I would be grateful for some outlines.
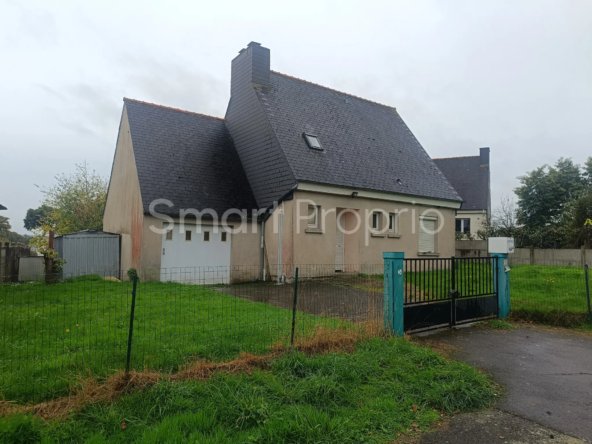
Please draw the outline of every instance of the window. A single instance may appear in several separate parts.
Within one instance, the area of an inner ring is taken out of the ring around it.
[[[204,243],[205,242],[209,242],[210,240],[210,232],[208,231],[204,231],[203,236]]]
[[[318,206],[312,205],[308,205],[308,227],[311,228],[319,228],[319,217],[320,207]]]
[[[173,239],[173,230],[171,229],[166,231],[165,239],[168,241],[172,241]]]
[[[221,231],[221,242],[227,242],[227,232],[223,231],[222,233]]]
[[[372,229],[376,231],[381,231],[383,227],[382,226],[382,213],[378,212],[373,212],[372,217]]]
[[[470,220],[469,218],[465,218],[463,219],[456,219],[456,231],[462,233],[470,233]]]
[[[436,233],[437,219],[433,217],[420,217],[419,226],[420,230],[419,235],[419,253],[436,253]]]
[[[317,150],[323,150],[323,148],[320,143],[319,138],[315,135],[304,133],[303,135],[309,147],[309,148]]]
[[[186,230],[185,235],[185,241],[191,241],[192,239],[192,231],[190,230]]]
[[[399,233],[399,214],[397,213],[390,213],[389,216],[389,234],[394,235],[400,234]]]

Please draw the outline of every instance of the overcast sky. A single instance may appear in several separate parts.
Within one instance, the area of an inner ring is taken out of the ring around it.
[[[592,152],[592,0],[471,1],[312,1],[270,2],[180,1],[0,1],[0,203],[10,208],[1,214],[10,217],[14,231],[25,233],[22,222],[27,209],[39,206],[42,195],[37,185],[50,186],[56,174],[74,172],[75,164],[87,161],[99,174],[109,177],[124,96],[216,116],[224,116],[229,97],[230,60],[252,40],[271,49],[271,69],[395,107],[432,157],[476,155],[479,147],[491,146],[493,206],[517,185],[516,177],[564,155],[581,164]]]

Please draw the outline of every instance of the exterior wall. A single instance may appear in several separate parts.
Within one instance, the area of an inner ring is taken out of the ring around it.
[[[141,268],[143,222],[143,208],[138,177],[126,108],[124,105],[119,131],[103,219],[103,230],[112,233],[118,233],[122,235],[121,263],[122,271],[131,268]]]
[[[298,191],[294,192],[294,200],[284,203],[283,244],[283,260],[284,268],[289,269],[289,265],[307,265],[311,264],[326,265],[335,263],[336,221],[337,209],[353,209],[361,216],[362,225],[356,234],[345,234],[345,265],[349,265],[348,270],[353,270],[352,266],[374,265],[383,263],[382,252],[404,252],[407,258],[424,257],[419,252],[419,218],[422,213],[432,208],[426,205],[414,205],[410,203],[318,193],[311,191]],[[387,233],[381,237],[372,236],[368,226],[362,220],[373,211],[383,210],[387,213],[401,211],[399,226],[400,237],[389,237]],[[451,208],[438,208],[444,228],[435,236],[439,257],[452,257],[455,252],[455,229],[454,224],[455,210]],[[273,222],[279,219],[280,206],[268,220],[266,227],[266,255],[272,277],[277,276],[278,227]],[[307,206],[312,203],[321,206],[321,213],[325,213],[322,233],[307,232]],[[345,220],[346,230],[351,230],[358,222],[351,212],[351,216]],[[427,211],[426,216],[437,215]]]
[[[28,281],[39,281],[45,279],[45,269],[44,258],[41,256],[37,256],[23,257],[23,256],[19,258],[18,274],[18,278],[19,282]]]
[[[233,282],[253,280],[259,278],[261,269],[261,246],[260,241],[261,231],[258,223],[248,221],[246,225],[246,232],[231,233],[231,252],[230,265],[233,270],[231,278]],[[162,234],[153,232],[150,227],[163,228],[167,223],[161,219],[150,215],[145,215],[143,224],[141,273],[145,273],[144,279],[156,280],[160,277],[162,246]],[[172,217],[175,223],[179,222],[179,217]],[[235,228],[235,223],[229,222],[228,226]],[[188,218],[186,223],[191,224],[192,220]],[[205,220],[202,225],[210,225]],[[190,267],[191,263],[186,265]]]
[[[509,255],[510,265],[533,265],[556,266],[576,266],[581,267],[585,264],[592,268],[592,250],[588,249],[540,249],[516,248],[515,253]]]
[[[470,219],[471,230],[470,231],[473,236],[477,236],[477,232],[483,229],[484,225],[487,221],[487,212],[479,211],[470,211],[464,212],[461,210],[457,211],[456,219]]]
[[[266,267],[270,276],[277,277],[278,273],[278,264],[282,265],[282,270],[279,274],[285,274],[289,278],[292,272],[291,266],[294,264],[300,264],[294,254],[294,240],[293,233],[294,221],[293,212],[294,200],[289,200],[281,203],[268,219],[265,228]],[[283,218],[281,234],[282,248],[281,254],[282,260],[279,259],[280,225],[281,218],[280,216],[283,211]]]
[[[489,256],[488,249],[488,240],[457,240],[455,246],[456,244],[456,250],[455,257],[485,257]]]

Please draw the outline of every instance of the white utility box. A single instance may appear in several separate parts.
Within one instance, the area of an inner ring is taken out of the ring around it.
[[[488,240],[488,253],[496,253],[505,254],[514,253],[514,238],[506,237],[490,237]]]

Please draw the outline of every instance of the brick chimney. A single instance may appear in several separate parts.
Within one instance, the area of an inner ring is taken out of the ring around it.
[[[247,84],[253,84],[270,87],[270,49],[262,47],[260,43],[254,42],[250,42],[246,48],[239,51],[239,55],[232,60],[231,71],[231,96],[233,97],[240,93],[241,89]]]
[[[480,166],[489,166],[490,160],[490,148],[488,147],[482,147],[484,148],[480,148]]]

